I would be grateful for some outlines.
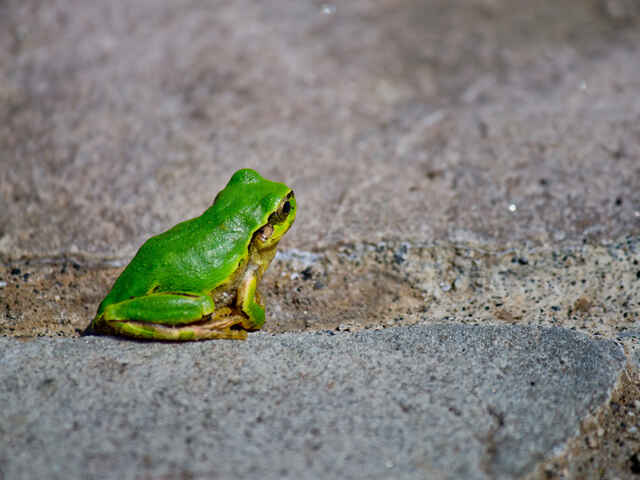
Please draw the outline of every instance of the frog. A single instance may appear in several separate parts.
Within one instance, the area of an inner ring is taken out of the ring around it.
[[[264,273],[275,256],[278,243],[294,222],[297,212],[297,206],[293,190],[283,183],[267,180],[254,170],[246,168],[235,171],[226,185],[215,197],[213,203],[199,216],[179,223],[172,228],[146,240],[113,284],[84,333],[113,335],[142,340],[185,341],[216,339],[246,340],[248,332],[260,330],[265,322],[265,306],[258,287]]]

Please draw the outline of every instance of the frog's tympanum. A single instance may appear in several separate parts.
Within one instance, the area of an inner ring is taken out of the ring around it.
[[[257,289],[260,279],[275,255],[278,242],[291,226],[296,216],[296,201],[292,190],[284,184],[266,180],[253,170],[243,168],[233,175],[224,189],[218,193],[212,205],[199,217],[183,222],[145,242],[114,284],[111,290],[101,303],[86,333],[114,334],[141,339],[164,340],[245,339],[248,331],[260,330],[265,320],[265,308]]]

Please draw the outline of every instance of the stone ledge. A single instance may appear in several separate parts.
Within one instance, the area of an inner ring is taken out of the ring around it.
[[[59,339],[41,338],[26,342],[0,338],[3,368],[0,374],[1,431],[12,433],[1,449],[6,478],[76,478],[106,474],[120,478],[173,475],[203,478],[219,475],[249,478],[373,478],[380,476],[399,478],[518,478],[563,449],[587,415],[606,402],[626,360],[621,348],[610,340],[595,340],[570,330],[504,326],[418,325],[377,331],[333,334],[315,333],[252,336],[248,342],[209,342],[185,344],[142,343],[105,338]]]

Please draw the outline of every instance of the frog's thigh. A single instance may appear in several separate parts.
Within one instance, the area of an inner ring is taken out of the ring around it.
[[[263,306],[258,303],[257,296],[257,277],[255,271],[249,270],[245,275],[239,288],[237,300],[238,307],[249,317],[242,322],[243,329],[252,330],[260,329],[263,325],[265,320],[265,310]]]
[[[181,325],[194,322],[214,312],[214,301],[208,296],[181,294],[158,293],[127,300],[107,306],[104,312],[104,320],[110,323],[117,321],[130,321],[134,320],[139,322],[160,323],[166,325]]]

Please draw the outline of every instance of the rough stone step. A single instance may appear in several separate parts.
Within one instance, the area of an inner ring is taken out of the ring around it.
[[[253,334],[247,342],[207,342],[183,344],[142,343],[108,338],[39,338],[26,342],[0,337],[0,477],[7,478],[228,478],[518,478],[534,469],[539,462],[560,452],[587,414],[605,402],[626,362],[622,349],[614,341],[598,340],[569,330],[507,326],[465,326],[452,324],[408,327],[352,333]]]

